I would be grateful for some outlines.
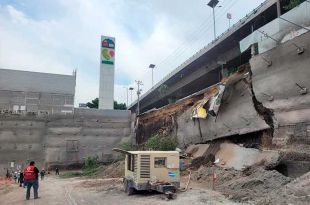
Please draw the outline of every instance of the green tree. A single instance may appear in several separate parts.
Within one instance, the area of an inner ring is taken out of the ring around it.
[[[98,97],[97,99],[96,97],[93,101],[92,99],[92,102],[88,102],[86,105],[88,106],[86,107],[98,109],[99,101]]]
[[[175,150],[178,144],[177,142],[177,138],[173,136],[169,135],[168,136],[164,136],[154,135],[146,141],[144,145],[146,149],[156,150],[165,151],[171,151]]]
[[[95,99],[90,102],[89,102],[86,104],[88,108],[93,108],[98,109],[99,101],[98,97],[97,99],[96,97]],[[116,101],[114,101],[114,109],[117,110],[126,110],[127,108],[125,103],[119,103]]]
[[[290,0],[286,6],[283,7],[287,10],[290,10],[297,6],[305,1],[306,0]]]
[[[124,103],[119,103],[116,101],[114,101],[114,109],[117,110],[126,110],[127,108],[126,104]]]

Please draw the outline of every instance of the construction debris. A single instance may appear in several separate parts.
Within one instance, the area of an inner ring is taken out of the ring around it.
[[[233,169],[229,169],[218,167],[213,166],[211,167],[202,167],[196,171],[192,173],[192,180],[198,181],[198,182],[211,185],[212,183],[212,177],[215,173],[217,177],[215,181],[215,190],[220,191],[229,198],[237,202],[247,202],[251,204],[256,204],[266,198],[270,193],[274,192],[290,182],[292,179],[281,174],[275,170],[269,171],[266,170],[261,167],[249,168],[242,171],[238,171]]]
[[[124,170],[125,162],[123,161],[118,161],[109,165],[103,166],[102,171],[98,172],[95,177],[98,178],[120,178],[124,176]]]
[[[186,149],[186,153],[193,158],[201,157],[205,156],[209,147],[209,144],[199,144],[197,145],[191,145]]]
[[[278,151],[270,150],[260,150],[253,148],[246,148],[242,145],[238,145],[230,142],[219,143],[221,142],[216,142],[209,144],[202,144],[192,145],[188,147],[186,151],[188,155],[192,157],[191,167],[197,169],[202,165],[205,165],[209,162],[215,162],[216,159],[217,161],[216,165],[225,168],[233,168],[237,170],[241,170],[249,166],[252,166],[256,164],[262,164],[267,167],[271,168],[276,166],[279,162],[280,155]]]
[[[192,169],[198,169],[202,166],[211,166],[215,160],[215,159],[214,155],[211,154],[205,157],[205,156],[198,157],[192,160],[190,167]]]

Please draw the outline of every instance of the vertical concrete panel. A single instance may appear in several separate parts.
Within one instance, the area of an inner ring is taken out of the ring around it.
[[[183,146],[188,144],[205,142],[223,137],[234,135],[240,135],[270,128],[266,123],[258,114],[255,109],[249,87],[242,81],[240,81],[235,84],[229,86],[224,96],[217,118],[209,116],[205,119],[193,120],[191,118],[191,108],[178,117],[178,133],[177,133],[179,141]]]
[[[256,97],[265,107],[274,110],[275,119],[279,125],[288,125],[303,122],[310,122],[310,95],[308,94],[310,87],[310,80],[309,82],[310,71],[309,67],[310,61],[310,33],[308,32],[275,48],[267,52],[254,57],[250,60],[251,68],[253,74],[252,77],[253,89]],[[304,53],[298,54],[297,49],[296,45],[304,48]],[[272,65],[267,67],[266,60],[271,61]],[[306,93],[303,92],[302,88],[308,89]]]

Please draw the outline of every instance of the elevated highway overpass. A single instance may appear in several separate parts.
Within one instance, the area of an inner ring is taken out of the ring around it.
[[[193,56],[178,67],[169,74],[152,88],[140,97],[140,114],[154,108],[159,108],[173,102],[183,98],[217,83],[222,79],[222,68],[235,68],[241,65],[248,63],[251,56],[251,52],[249,49],[241,54],[239,47],[239,42],[254,31],[275,19],[281,14],[281,2],[278,0],[267,0],[226,31],[219,36],[213,41],[199,51]],[[127,108],[133,112],[137,112],[138,103],[135,101]],[[226,62],[223,66],[219,62]]]

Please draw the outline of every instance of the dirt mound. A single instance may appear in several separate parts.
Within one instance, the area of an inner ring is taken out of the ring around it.
[[[231,169],[225,169],[220,167],[214,166],[201,166],[197,171],[193,171],[191,177],[191,179],[202,183],[210,183],[211,181],[211,177],[213,173],[216,173],[217,177],[216,182],[217,184],[221,184],[228,180],[233,178],[239,174],[240,174],[240,171],[238,171]]]
[[[268,171],[262,168],[260,168],[252,171],[252,173],[240,174],[231,180],[219,186],[220,190],[227,195],[230,195],[230,198],[236,201],[241,202],[246,202],[244,201],[255,203],[255,201],[259,201],[267,196],[271,193],[279,189],[292,180],[285,176],[274,170]]]
[[[214,167],[202,167],[192,173],[191,179],[202,183],[206,183],[210,185],[209,187],[211,188],[212,181],[212,177],[213,173],[216,173],[215,190],[222,192],[226,196],[231,199],[237,202],[247,202],[251,204],[268,204],[270,202],[265,199],[269,199],[271,204],[277,204],[276,201],[282,195],[276,193],[288,184],[292,179],[283,175],[278,172],[274,170],[269,171],[264,169],[263,167],[256,167],[244,169],[243,171],[239,171],[232,169],[225,169],[218,167],[212,166]],[[269,198],[268,196],[274,196]],[[306,195],[302,194],[304,196]]]
[[[302,176],[294,180],[277,190],[271,193],[266,198],[259,200],[257,204],[263,205],[264,204],[295,204],[301,205],[306,204],[304,205],[309,204],[310,198],[310,171]]]
[[[192,160],[190,167],[193,169],[199,169],[199,167],[203,165],[207,166],[211,166],[215,160],[215,156],[212,154],[207,155],[209,156],[203,157],[205,156],[199,157],[198,157]]]
[[[97,178],[120,178],[124,176],[125,166],[125,162],[123,161],[117,161],[119,162],[111,163],[113,164],[103,166],[103,167],[96,175]]]

